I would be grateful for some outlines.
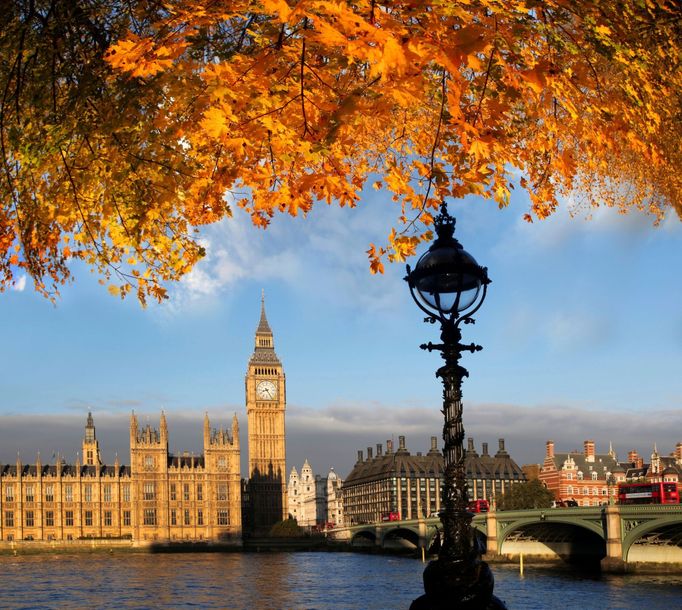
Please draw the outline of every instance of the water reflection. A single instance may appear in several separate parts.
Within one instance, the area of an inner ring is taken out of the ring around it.
[[[305,609],[324,610],[389,610],[407,608],[412,600],[422,593],[422,564],[414,559],[341,553],[239,554],[185,554],[160,555],[137,554],[0,557],[2,584],[0,588],[0,607],[13,609],[84,608],[213,608],[271,610]],[[564,608],[627,610],[680,608],[682,576],[615,576],[589,578],[527,564],[524,578],[519,577],[518,566],[494,565],[497,595],[505,601],[510,609],[537,610]]]

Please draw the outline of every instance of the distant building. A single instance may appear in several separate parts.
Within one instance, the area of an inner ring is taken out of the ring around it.
[[[474,440],[469,437],[465,460],[469,492],[469,498],[472,500],[485,499],[493,505],[500,496],[509,491],[512,485],[524,482],[528,479],[522,469],[510,456],[505,449],[505,439],[498,439],[498,450],[493,457],[488,454],[488,443],[482,443],[482,454],[479,456],[474,447]]]
[[[332,468],[326,478],[314,474],[309,463],[306,459],[299,475],[295,466],[290,473],[287,491],[289,515],[295,518],[301,527],[324,527],[331,522],[339,527],[343,523],[340,493],[339,493],[341,481]]]
[[[540,464],[524,464],[521,468],[528,481],[535,480],[539,479],[540,468],[541,468]]]
[[[682,443],[678,443],[673,453],[666,457],[660,456],[655,446],[651,458],[651,464],[645,464],[643,458],[634,450],[629,452],[627,462],[619,462],[612,446],[606,454],[596,454],[594,441],[584,441],[584,452],[555,453],[554,442],[550,440],[546,444],[546,454],[539,478],[554,494],[557,501],[575,500],[579,506],[597,506],[615,501],[617,494],[617,484],[622,482],[647,481],[678,482],[682,477]]]
[[[244,515],[244,529],[254,535],[267,534],[273,524],[287,517],[286,482],[286,439],[285,435],[286,379],[282,364],[275,351],[273,333],[267,319],[263,295],[261,303],[261,313],[255,336],[254,350],[249,360],[245,381],[248,430],[248,467],[249,479],[246,485],[248,501]]]
[[[619,464],[615,453],[610,446],[609,453],[599,454],[595,453],[595,443],[591,440],[584,441],[584,452],[559,452],[555,453],[554,442],[550,440],[546,444],[546,453],[539,477],[548,489],[553,492],[557,501],[575,500],[579,506],[597,506],[609,502],[609,495],[614,496],[616,492],[615,485],[609,483],[609,478],[619,470]]]
[[[398,515],[400,519],[413,519],[426,517],[437,514],[441,509],[441,488],[443,476],[443,457],[437,446],[437,437],[431,437],[431,449],[424,455],[420,452],[413,456],[405,447],[405,436],[399,436],[399,448],[394,453],[392,440],[386,442],[386,452],[382,454],[382,445],[377,443],[375,456],[371,447],[367,449],[366,457],[358,450],[358,459],[353,469],[343,483],[342,492],[344,516],[347,524],[368,523],[375,522]],[[487,443],[483,443],[481,456],[475,451],[473,439],[469,439],[465,459],[470,499],[486,499],[492,503],[512,485],[526,480],[521,468],[514,462],[504,448],[504,439],[500,439],[498,452],[493,456],[489,456]]]
[[[436,437],[432,437],[432,447],[425,456],[420,452],[413,456],[406,448],[404,436],[399,436],[399,446],[397,451],[393,452],[393,441],[387,440],[385,454],[381,444],[376,444],[376,456],[373,455],[373,449],[369,447],[365,458],[362,450],[358,451],[358,459],[350,474],[346,478],[342,486],[342,491],[344,518],[346,525],[377,522],[392,513],[399,514],[401,519],[413,519],[427,516],[440,510],[440,484],[443,467],[442,455],[436,445]]]
[[[628,461],[620,464],[621,468],[616,474],[616,478],[620,481],[632,482],[636,481],[661,482],[679,482],[682,478],[682,443],[677,443],[674,451],[668,456],[660,456],[655,443],[650,459],[650,463],[645,464],[643,459],[636,450],[631,450],[628,454]]]
[[[158,431],[149,425],[140,428],[134,413],[130,420],[130,466],[121,465],[117,458],[112,466],[102,463],[92,415],[88,415],[82,447],[84,463],[66,464],[59,456],[52,465],[42,463],[39,457],[34,465],[23,464],[18,458],[16,464],[0,465],[0,538],[5,541],[24,540],[73,540],[87,538],[127,538],[139,541],[221,540],[241,543],[241,511],[239,429],[235,415],[231,431],[211,429],[208,418],[204,417],[204,453],[198,456],[169,454],[166,418],[162,412]]]

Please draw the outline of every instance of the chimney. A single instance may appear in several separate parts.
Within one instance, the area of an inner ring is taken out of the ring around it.
[[[488,456],[488,444],[487,442],[483,442],[482,445],[482,456]]]
[[[636,468],[643,468],[643,458],[639,456],[638,452],[635,450],[631,450],[628,454],[628,462],[632,464]]]
[[[437,437],[432,435],[431,440],[431,450],[436,451],[438,450],[437,445]],[[677,445],[681,452],[682,452],[682,442]]]
[[[474,451],[474,439],[470,437],[467,440],[467,451],[473,453]]]
[[[676,445],[674,455],[676,461],[678,462],[682,462],[682,442],[678,442]]]
[[[380,457],[382,454],[382,444],[378,443],[376,446],[376,457]]]
[[[368,447],[367,450],[367,459],[370,460],[372,459],[373,455],[373,451],[371,447]]]
[[[585,460],[588,462],[595,462],[595,444],[593,440],[585,440],[584,443],[584,450]]]
[[[387,440],[386,443],[387,450],[386,451],[387,454],[391,454],[393,451],[393,441],[391,440]]]
[[[399,436],[399,450],[405,450],[405,436]]]
[[[363,462],[363,454],[362,450],[358,450],[357,455],[357,462],[359,463]]]
[[[551,439],[546,442],[546,458],[553,459],[554,457],[554,443]]]

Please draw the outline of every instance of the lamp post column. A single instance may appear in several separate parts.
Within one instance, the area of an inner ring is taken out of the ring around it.
[[[424,594],[412,603],[410,610],[505,610],[505,605],[493,595],[494,579],[489,567],[481,558],[483,548],[471,524],[474,515],[467,510],[468,500],[462,415],[462,381],[469,373],[459,363],[462,353],[480,351],[481,347],[474,344],[462,344],[461,324],[473,323],[472,317],[484,301],[489,280],[486,268],[479,266],[471,255],[465,251],[454,237],[455,219],[449,215],[444,201],[434,223],[437,237],[429,249],[419,260],[414,270],[408,266],[406,279],[415,302],[428,316],[425,321],[432,323],[439,322],[441,327],[441,344],[422,344],[422,349],[439,351],[445,363],[435,372],[443,384],[443,441],[444,473],[442,487],[440,516],[443,527],[441,546],[438,559],[429,563],[424,572]]]

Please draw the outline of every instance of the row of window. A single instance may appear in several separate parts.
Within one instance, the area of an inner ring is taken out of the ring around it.
[[[590,473],[591,475],[591,479],[595,481],[598,480],[598,474],[595,470]],[[565,476],[566,480],[572,480],[573,478],[573,474],[571,473],[565,473]],[[584,476],[582,472],[579,471],[577,474],[577,480],[583,480]]]
[[[28,509],[24,514],[24,527],[34,527],[36,522],[34,511]],[[15,516],[14,511],[6,510],[4,516],[4,521],[5,527],[10,528],[15,526]],[[44,511],[44,527],[52,527],[55,525],[55,516],[53,511]],[[64,526],[69,527],[74,526],[74,511],[68,510],[64,512]],[[93,526],[93,511],[87,509],[83,514],[83,524],[86,526]],[[112,511],[103,511],[103,526],[113,526]],[[122,513],[122,526],[131,526],[131,511],[125,509]]]
[[[156,499],[156,485],[152,481],[143,484],[143,500],[150,501]],[[36,487],[32,484],[23,485],[24,493],[25,502],[36,502]],[[53,484],[44,484],[43,488],[44,502],[55,502],[55,489]],[[216,501],[228,501],[228,484],[219,484],[217,488]],[[5,502],[14,502],[16,498],[14,484],[5,484],[4,488]],[[66,483],[63,487],[64,493],[63,502],[74,502],[74,486]],[[102,502],[111,502],[113,497],[112,492],[112,484],[106,484],[102,485]],[[84,484],[83,489],[83,502],[93,502],[93,484]],[[126,483],[121,486],[122,502],[130,502],[130,484]],[[191,497],[191,484],[182,484],[182,497],[184,501],[189,501]],[[176,501],[178,496],[176,484],[172,483],[170,487],[170,501]],[[196,501],[203,501],[203,486],[199,483],[196,487]]]
[[[176,509],[171,509],[170,514],[170,525],[175,526],[180,525],[179,516],[182,516],[182,525],[187,526],[192,525],[191,518],[191,512],[189,509],[185,509],[178,515],[179,511]],[[217,510],[217,524],[225,526],[229,524],[229,511],[225,509]],[[148,516],[147,511],[145,511],[145,525],[155,525],[155,510],[151,509]],[[196,526],[204,526],[204,515],[202,509],[198,509],[196,517]]]
[[[599,495],[600,493],[604,496],[608,495],[607,488],[601,488],[601,493],[599,489],[595,488],[594,489],[585,487],[582,489],[582,495]],[[567,491],[567,495],[576,494],[581,494],[581,489],[578,487],[573,488],[572,486],[568,486]]]
[[[147,526],[153,526],[157,525],[156,509],[143,509],[143,523]],[[221,508],[217,513],[217,525],[229,525],[229,511]],[[24,527],[34,527],[36,523],[35,514],[31,509],[24,512]],[[51,527],[55,526],[55,518],[54,511],[44,511],[44,527]],[[15,527],[15,511],[5,510],[5,527],[10,528]],[[83,514],[83,525],[90,528],[94,524],[93,511],[85,510]],[[68,510],[64,514],[64,527],[74,526],[74,511]],[[104,510],[103,514],[102,525],[106,527],[113,525],[112,511]],[[191,513],[189,509],[185,509],[182,513],[182,524],[186,526],[192,525]],[[125,509],[122,513],[122,526],[131,526],[131,511]],[[171,509],[170,517],[171,525],[176,526],[180,524],[177,509]],[[201,526],[205,525],[203,509],[198,509],[196,517],[196,525]]]
[[[36,502],[36,487],[32,484],[23,484],[24,494],[24,498],[26,502]],[[52,484],[44,484],[43,488],[44,502],[55,502],[55,486]],[[4,491],[5,502],[15,502],[15,489],[13,484],[4,484]],[[63,487],[64,495],[63,500],[66,502],[74,502],[74,485],[66,483]],[[93,485],[88,483],[83,485],[83,502],[93,502]],[[102,486],[102,501],[107,502],[112,502],[112,484],[107,483]],[[130,502],[130,483],[121,484],[121,494],[123,502]]]
[[[217,485],[216,500],[219,501],[228,501],[228,484],[222,483]],[[182,485],[182,499],[188,502],[191,498],[191,485],[186,483]],[[177,487],[173,482],[170,486],[170,500],[175,502],[178,498]],[[196,501],[203,501],[204,497],[202,484],[196,484]],[[153,498],[144,498],[147,499],[154,499]]]

